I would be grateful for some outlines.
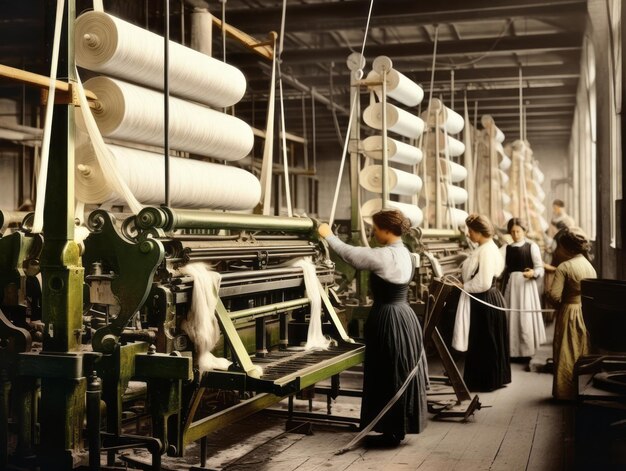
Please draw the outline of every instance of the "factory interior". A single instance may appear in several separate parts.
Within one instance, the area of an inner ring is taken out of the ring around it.
[[[625,6],[623,0],[353,0],[26,0],[1,2],[0,15],[0,468],[15,471],[56,470],[389,470],[626,470],[626,307],[626,207],[624,197],[626,125],[620,114],[626,105]],[[481,387],[475,378],[495,377],[494,368],[505,378]]]

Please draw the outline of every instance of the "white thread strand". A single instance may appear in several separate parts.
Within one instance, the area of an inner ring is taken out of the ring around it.
[[[303,258],[294,262],[291,266],[300,267],[303,271],[304,282],[306,294],[310,302],[310,317],[305,348],[305,350],[319,349],[324,350],[328,349],[330,343],[330,339],[324,336],[322,331],[321,310],[321,300],[320,287],[316,272],[316,268],[310,258]]]
[[[57,5],[54,32],[49,85],[48,100],[46,105],[45,120],[42,141],[42,145],[41,162],[37,184],[37,195],[34,220],[32,230],[33,233],[40,233],[43,228],[43,221],[48,168],[51,133],[56,86],[56,82],[60,44],[61,27],[63,22],[64,0],[58,0]]]
[[[452,275],[443,275],[442,282],[447,285],[453,286],[473,299],[491,308],[496,309],[501,311],[514,312],[555,312],[555,309],[518,309],[506,308],[494,305],[484,301],[474,296],[458,285],[463,283],[456,277]],[[445,281],[447,279],[453,280],[451,282]]]
[[[358,94],[355,94],[352,103],[350,110],[350,114],[347,127],[348,131],[345,138],[341,161],[337,179],[335,191],[329,221],[329,226],[334,222],[335,214],[343,172],[345,164],[348,147],[350,136],[349,130],[351,129],[353,118],[355,113],[357,98],[358,100]]]
[[[88,132],[95,154],[98,164],[102,171],[103,178],[106,183],[117,195],[122,197],[123,200],[134,214],[138,214],[144,206],[136,199],[126,183],[122,178],[116,166],[112,163],[108,157],[109,153],[93,116],[89,111],[83,111],[90,109],[80,77],[76,69],[77,88],[82,115],[84,124]]]
[[[221,275],[211,270],[202,263],[192,263],[181,268],[181,273],[192,276],[194,281],[191,305],[187,317],[182,324],[182,330],[186,332],[190,339],[194,344],[197,355],[198,366],[201,374],[210,370],[226,370],[233,363],[225,358],[218,358],[211,353],[220,337],[220,330],[215,311],[218,299],[218,292],[221,281]]]

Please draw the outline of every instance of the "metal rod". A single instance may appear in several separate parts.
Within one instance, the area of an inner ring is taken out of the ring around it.
[[[89,378],[89,383],[87,386],[86,398],[87,414],[89,457],[89,468],[92,470],[100,470],[100,455],[101,451],[100,434],[101,421],[100,418],[100,407],[102,388],[102,383],[95,370]]]
[[[298,299],[272,304],[246,309],[230,313],[229,317],[233,320],[236,320],[249,317],[253,317],[261,315],[271,314],[275,314],[286,311],[305,306],[310,304],[310,301],[307,297]]]
[[[170,201],[170,173],[169,120],[169,39],[170,35],[169,12],[169,0],[164,0],[164,139],[165,185],[165,194],[164,205],[169,207]]]
[[[278,231],[304,233],[311,233],[317,225],[311,218],[297,217],[268,216],[249,214],[229,213],[174,209],[167,207],[158,208],[154,207],[147,207],[140,212],[137,218],[137,224],[141,229],[161,228],[167,231],[186,228],[191,229],[220,229],[266,231]]]
[[[388,177],[388,165],[387,124],[387,75],[388,71],[386,67],[382,69],[382,139],[383,143],[382,148],[382,210],[388,209],[389,192]]]

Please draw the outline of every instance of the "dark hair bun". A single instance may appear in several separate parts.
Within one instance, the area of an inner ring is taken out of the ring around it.
[[[410,220],[403,215],[399,210],[395,209],[383,210],[376,213],[371,217],[378,228],[389,231],[395,235],[400,236],[409,232],[411,225]]]

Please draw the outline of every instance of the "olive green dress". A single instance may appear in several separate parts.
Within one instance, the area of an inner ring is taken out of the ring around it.
[[[582,313],[580,283],[582,279],[597,277],[596,271],[588,260],[582,255],[577,255],[571,259],[560,264],[556,271],[549,294],[552,301],[557,307],[553,346],[554,371],[553,388],[553,395],[556,399],[569,400],[575,399],[577,389],[574,380],[573,374],[574,366],[579,357],[588,353],[588,336]]]

